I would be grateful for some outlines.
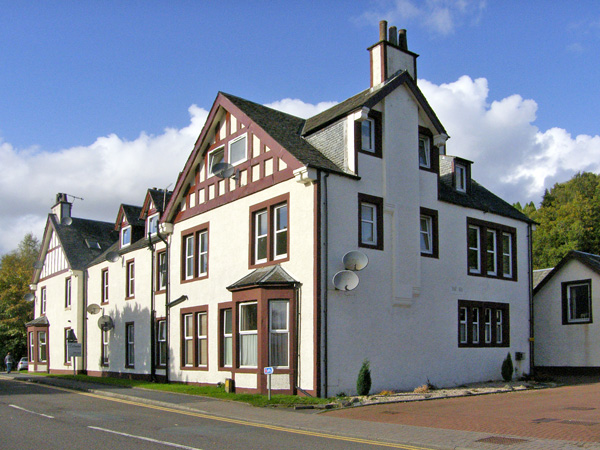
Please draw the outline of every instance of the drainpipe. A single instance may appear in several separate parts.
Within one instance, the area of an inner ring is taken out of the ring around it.
[[[165,266],[167,267],[167,271],[165,273],[166,280],[165,295],[165,317],[166,349],[165,376],[165,383],[169,384],[170,344],[170,327],[169,323],[170,313],[169,303],[170,287],[170,263],[169,265],[170,254],[168,241],[163,238],[161,234],[157,231],[157,235],[165,245]]]
[[[328,323],[327,325],[328,317],[327,307],[328,297],[328,202],[327,181],[329,174],[324,172],[322,179],[322,222],[323,226],[322,231],[322,251],[321,260],[323,277],[321,281],[321,293],[322,297],[321,312],[321,350],[322,378],[321,382],[322,388],[322,397],[328,398],[328,356],[327,352],[328,348],[327,337]]]
[[[529,323],[530,330],[529,331],[529,343],[530,365],[530,375],[534,375],[535,368],[534,363],[534,316],[533,293],[533,272],[532,249],[532,225],[528,224],[527,236],[528,244],[528,261],[529,301],[529,308],[530,312]]]
[[[155,316],[156,318],[155,303],[154,278],[154,262],[155,248],[152,242],[151,232],[148,232],[148,246],[151,252],[151,266],[150,289],[151,310],[150,311],[150,337],[151,341],[150,343],[151,359],[150,357],[151,365],[151,381],[156,382],[156,359],[155,355],[156,351],[155,346]]]
[[[82,373],[87,374],[87,305],[88,301],[87,294],[87,283],[88,273],[87,269],[84,269],[81,278],[82,280],[83,298],[82,319],[83,323],[81,340],[82,344]]]

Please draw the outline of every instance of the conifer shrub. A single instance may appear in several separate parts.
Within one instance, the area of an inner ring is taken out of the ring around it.
[[[363,362],[358,375],[357,384],[357,391],[358,395],[368,395],[370,391],[372,382],[371,379],[371,375],[369,362],[366,358]]]
[[[509,351],[506,358],[502,364],[501,371],[502,377],[504,381],[508,382],[512,380],[512,378],[514,370],[513,364],[511,356]]]

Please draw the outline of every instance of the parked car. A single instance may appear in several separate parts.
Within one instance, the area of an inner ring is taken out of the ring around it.
[[[23,370],[27,370],[28,368],[28,361],[27,357],[22,357],[19,361],[17,365],[17,371]]]

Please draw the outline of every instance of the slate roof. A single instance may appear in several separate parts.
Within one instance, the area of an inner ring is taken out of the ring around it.
[[[46,316],[44,315],[43,315],[25,324],[26,327],[35,326],[49,326],[49,322]]]
[[[533,288],[537,287],[538,283],[539,284],[552,272],[553,268],[548,268],[546,269],[538,269],[533,271]]]
[[[308,135],[336,121],[342,117],[365,106],[371,108],[381,101],[381,100],[400,85],[406,84],[413,94],[436,128],[439,133],[445,133],[445,129],[437,117],[424,96],[414,81],[406,71],[399,71],[382,84],[365,90],[325,111],[306,120],[302,132],[303,137]]]
[[[159,212],[163,212],[171,197],[173,193],[172,191],[167,191],[160,189],[152,188],[147,190],[149,192],[155,207]],[[166,191],[166,196],[165,194]]]
[[[471,180],[471,188],[468,194],[456,191],[452,185],[452,173],[440,176],[439,188],[438,192],[439,200],[465,207],[471,208],[530,223],[535,223],[530,218],[516,209],[511,205],[485,188],[474,180]]]
[[[335,173],[346,174],[343,168],[339,167],[303,138],[300,134],[305,122],[305,120],[241,98],[221,92],[220,94],[225,97],[241,110],[254,122],[286,149],[297,159],[305,165]]]
[[[549,282],[556,273],[560,271],[565,264],[572,260],[576,260],[583,264],[595,272],[600,275],[600,255],[591,254],[574,250],[572,250],[552,269],[551,269],[544,279],[536,285],[534,283],[534,294],[538,292],[545,284]]]
[[[123,211],[129,225],[134,226],[140,226],[145,227],[145,222],[140,218],[142,210],[142,207],[124,204],[122,204]]]
[[[300,284],[279,265],[275,265],[256,269],[246,276],[226,288],[231,291],[239,290],[243,288],[256,287],[296,286]]]
[[[73,217],[70,225],[63,225],[59,222],[54,214],[50,214],[48,218],[52,221],[52,225],[59,239],[68,262],[72,270],[84,270],[90,262],[107,249],[118,239],[118,235],[114,230],[114,224],[111,223]],[[99,249],[87,244],[96,241],[100,247]]]

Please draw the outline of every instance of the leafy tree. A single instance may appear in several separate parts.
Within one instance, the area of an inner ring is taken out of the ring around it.
[[[530,203],[522,207],[519,203],[514,206],[538,223],[533,236],[533,263],[535,268],[545,268],[554,267],[569,250],[577,250],[596,254],[600,253],[600,175],[587,172],[577,173],[570,181],[555,184],[550,190],[546,190],[539,208]]]
[[[38,256],[40,247],[39,240],[30,233],[25,236],[16,250],[4,255],[0,259],[0,356],[3,358],[9,350],[15,359],[27,354],[26,332],[25,323],[33,319],[33,305],[25,300],[24,296],[28,293],[33,271],[33,265]]]

